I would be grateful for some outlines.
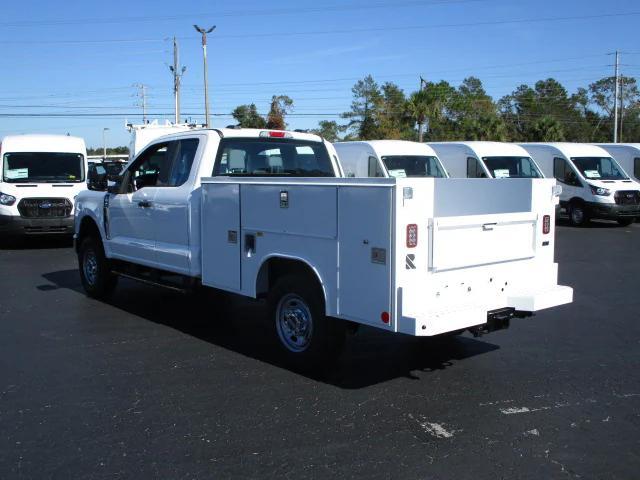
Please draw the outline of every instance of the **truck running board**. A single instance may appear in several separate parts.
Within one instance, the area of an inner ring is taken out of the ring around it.
[[[191,289],[187,287],[181,287],[172,283],[163,281],[158,278],[152,278],[145,276],[138,275],[130,273],[126,273],[121,271],[116,270],[112,270],[112,273],[118,276],[136,281],[145,284],[152,286],[164,288],[184,294],[188,293]]]

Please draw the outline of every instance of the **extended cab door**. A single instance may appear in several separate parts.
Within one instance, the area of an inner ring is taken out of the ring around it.
[[[157,266],[157,257],[155,251],[155,234],[152,222],[151,210],[153,206],[158,187],[168,178],[170,165],[169,158],[169,142],[155,143],[146,148],[124,172],[120,193],[111,196],[108,209],[108,245],[114,258],[125,260],[152,266]]]
[[[194,188],[197,165],[194,167],[196,155],[200,142],[199,138],[185,138],[170,142],[168,150],[170,169],[164,185],[156,191],[153,206],[150,210],[151,220],[154,230],[156,257],[162,269],[184,274],[189,274],[191,265],[191,241],[192,225],[198,222],[197,210],[200,203],[200,193],[199,189]],[[190,222],[193,215],[195,222]]]

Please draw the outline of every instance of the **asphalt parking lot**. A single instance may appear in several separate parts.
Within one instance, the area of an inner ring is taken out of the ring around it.
[[[74,253],[67,242],[33,241],[0,250],[0,478],[223,478],[228,477],[333,478],[638,478],[640,463],[640,223],[625,228],[603,223],[584,229],[558,227],[556,252],[561,283],[575,287],[575,303],[514,322],[511,328],[476,339],[466,335],[449,341],[427,342],[364,328],[348,340],[344,355],[328,374],[312,378],[282,367],[268,340],[262,305],[234,298],[228,316],[217,315],[215,305],[199,311],[186,296],[124,281],[109,304],[89,299],[81,291]]]

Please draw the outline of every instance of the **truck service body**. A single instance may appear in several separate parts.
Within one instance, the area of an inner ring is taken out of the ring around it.
[[[583,225],[593,218],[615,220],[622,225],[631,224],[640,213],[640,185],[629,178],[626,173],[607,151],[595,145],[571,143],[528,143],[520,145],[530,153],[548,177],[555,177],[562,187],[560,201],[561,213],[567,213],[572,224],[578,226]]]
[[[74,222],[73,209],[75,195],[86,190],[87,160],[86,147],[83,139],[76,137],[57,135],[30,135],[5,136],[0,146],[0,237],[46,234],[72,234]]]
[[[438,155],[452,178],[540,178],[544,177],[536,163],[524,149],[516,144],[508,143],[484,141],[472,141],[468,142],[432,142],[428,143]]]
[[[433,149],[425,144],[416,142],[397,140],[375,140],[371,141],[338,142],[333,144],[346,178],[363,178],[370,177],[374,178],[409,177],[433,177],[440,178],[448,176],[445,170]]]
[[[158,138],[127,166],[121,184],[110,188],[110,193],[86,192],[77,198],[76,238],[82,282],[89,295],[104,296],[114,287],[118,274],[159,281],[163,273],[176,274],[193,283],[254,298],[267,297],[272,323],[283,351],[292,358],[310,360],[331,342],[339,343],[347,321],[416,336],[431,336],[470,329],[477,333],[508,326],[509,319],[572,301],[572,288],[557,285],[557,264],[553,261],[554,241],[555,180],[518,178],[511,182],[436,178],[342,178],[335,151],[331,144],[314,135],[292,132],[224,129],[192,131]]]

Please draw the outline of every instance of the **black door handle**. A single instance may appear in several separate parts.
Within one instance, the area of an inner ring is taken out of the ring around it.
[[[245,252],[250,254],[255,253],[256,245],[256,237],[252,234],[249,234],[245,235]]]
[[[147,208],[151,207],[152,203],[151,202],[146,200],[143,200],[138,202],[138,206],[143,208]]]

